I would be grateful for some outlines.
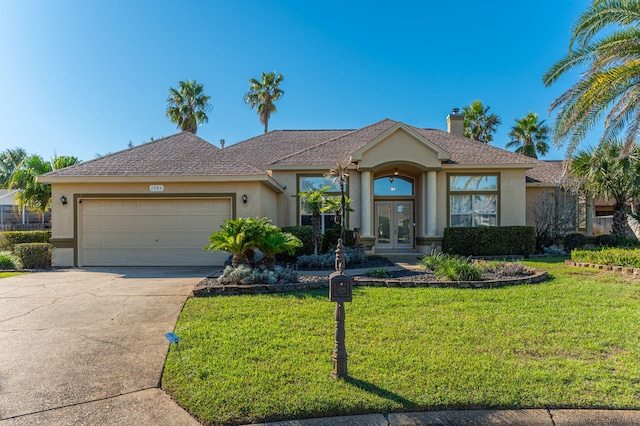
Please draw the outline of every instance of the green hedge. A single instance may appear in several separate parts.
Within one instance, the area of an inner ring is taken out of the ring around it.
[[[14,253],[19,259],[25,269],[51,269],[51,261],[53,250],[53,246],[48,243],[24,243],[14,245]]]
[[[640,249],[634,248],[616,248],[602,247],[588,250],[582,250],[576,249],[571,252],[571,257],[572,261],[605,265],[640,268]]]
[[[322,252],[325,253],[331,249],[335,250],[337,245],[338,240],[340,237],[340,229],[338,228],[326,229],[322,242]],[[345,230],[345,241],[342,242],[346,246],[353,246],[355,241],[354,236],[354,230]]]
[[[282,231],[290,233],[300,239],[303,244],[303,246],[296,249],[295,254],[291,256],[284,254],[285,253],[277,255],[277,261],[294,261],[300,256],[313,254],[314,250],[313,243],[313,227],[309,225],[301,225],[299,226],[281,227]]]
[[[17,244],[32,243],[49,243],[51,238],[51,231],[47,230],[48,231],[16,231],[0,232],[0,250],[14,251],[14,246]]]
[[[527,257],[535,251],[536,238],[535,235],[535,228],[531,226],[506,226],[504,227],[455,227],[445,228],[443,240],[443,252],[465,256],[490,256],[513,255],[522,255]]]

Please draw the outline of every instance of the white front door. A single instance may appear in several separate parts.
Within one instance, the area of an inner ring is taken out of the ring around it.
[[[376,248],[389,249],[402,249],[413,248],[414,235],[413,201],[375,201]]]

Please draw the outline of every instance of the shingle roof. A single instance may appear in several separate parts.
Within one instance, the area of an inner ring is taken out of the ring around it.
[[[183,132],[128,149],[45,174],[44,177],[51,176],[114,176],[128,177],[139,176],[206,176],[265,175],[266,172],[224,152],[206,141],[189,132]]]
[[[536,166],[533,168],[527,171],[526,175],[528,183],[551,183],[558,182],[562,179],[565,168],[566,162],[561,160],[546,161],[540,160],[536,160]]]
[[[385,119],[371,125],[355,130],[295,130],[271,132],[228,147],[223,151],[231,153],[249,163],[268,170],[270,166],[325,166],[339,160],[346,160],[353,153],[401,122]],[[528,157],[435,129],[424,129],[406,125],[407,126],[451,155],[446,164],[475,165],[498,164],[531,164],[535,161]]]

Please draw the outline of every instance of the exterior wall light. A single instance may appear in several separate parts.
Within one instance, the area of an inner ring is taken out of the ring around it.
[[[67,205],[68,201],[67,202],[67,197],[63,195],[63,197],[62,195],[60,199],[62,204],[63,205]]]
[[[247,195],[245,194],[243,195],[242,196],[242,201],[245,205],[247,203],[248,199]]]

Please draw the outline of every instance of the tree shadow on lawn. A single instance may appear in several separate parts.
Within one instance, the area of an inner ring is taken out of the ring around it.
[[[371,383],[348,376],[349,377],[344,378],[345,383],[347,383],[364,391],[388,400],[392,401],[401,405],[403,409],[413,409],[418,408],[417,404],[399,395],[389,391]]]

